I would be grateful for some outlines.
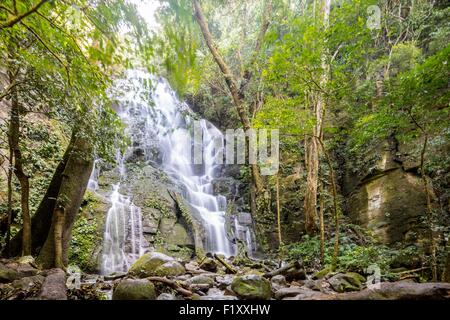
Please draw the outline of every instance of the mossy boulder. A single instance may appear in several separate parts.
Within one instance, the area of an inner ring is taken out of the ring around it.
[[[251,274],[252,275],[236,276],[233,280],[231,284],[231,288],[236,295],[241,299],[254,300],[267,300],[271,298],[271,285],[269,281],[259,275]]]
[[[162,253],[156,252],[152,252],[143,255],[133,264],[129,271],[129,274],[143,278],[150,276],[177,276],[186,272],[183,266],[171,257]]]
[[[175,261],[170,261],[163,264],[158,267],[154,272],[155,275],[160,276],[177,276],[181,275],[185,273],[185,268],[178,262],[174,260]]]
[[[324,278],[329,275],[333,271],[331,267],[327,267],[323,269],[314,274],[313,279],[320,279]]]
[[[114,300],[156,300],[156,295],[154,285],[149,280],[145,279],[124,279],[114,288],[112,298]]]
[[[343,293],[341,292],[357,291],[361,290],[366,279],[361,275],[357,273],[352,272],[344,273],[339,273],[335,275],[328,279],[328,281],[333,289],[337,292]]]
[[[0,265],[0,283],[8,283],[13,281],[19,278],[19,273],[15,270],[7,267],[1,264]]]

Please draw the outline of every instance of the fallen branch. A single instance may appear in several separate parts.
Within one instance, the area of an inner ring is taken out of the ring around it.
[[[160,282],[168,285],[174,289],[181,294],[185,296],[189,297],[193,295],[193,292],[184,288],[179,284],[176,281],[168,279],[164,277],[151,276],[153,277],[151,277],[146,278],[150,281]]]
[[[277,269],[270,272],[265,273],[264,276],[265,277],[269,278],[274,276],[277,275],[286,273],[289,270],[293,268],[298,269],[299,269],[302,267],[302,263],[300,261],[296,260],[297,261],[292,262],[282,267]]]
[[[334,294],[319,294],[304,299],[306,300],[446,300],[450,299],[450,283],[418,283],[396,282],[392,283],[386,282],[385,283],[381,283],[379,288],[371,289],[367,289],[357,292]]]
[[[399,275],[405,274],[412,273],[428,269],[431,267],[422,267],[420,268],[409,270],[404,271],[396,273],[394,274]]]
[[[220,262],[223,266],[233,274],[236,274],[237,272],[237,270],[235,269],[230,265],[226,262],[220,257],[216,254],[214,254],[214,258]]]

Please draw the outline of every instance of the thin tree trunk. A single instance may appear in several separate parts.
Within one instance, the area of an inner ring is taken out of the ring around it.
[[[222,73],[231,94],[232,99],[235,106],[244,130],[245,131],[252,129],[245,105],[241,99],[239,90],[236,79],[234,77],[230,69],[219,52],[210,33],[206,19],[202,11],[201,6],[198,0],[193,0],[195,18],[201,30],[207,45],[215,61]],[[264,189],[263,181],[257,164],[250,164],[251,173],[258,193],[261,193]]]
[[[325,156],[326,161],[329,168],[333,199],[333,212],[335,219],[335,239],[333,257],[333,268],[337,267],[337,260],[339,252],[339,243],[340,235],[339,231],[340,227],[340,216],[337,195],[337,185],[335,179],[335,173],[332,164],[331,158],[328,153],[321,138],[319,136],[314,138],[318,141]]]
[[[304,206],[305,222],[305,229],[308,234],[313,234],[317,232],[317,226],[316,222],[317,212],[317,192],[319,176],[319,161],[320,151],[315,138],[307,138],[307,150],[306,154],[307,170],[307,183]],[[313,130],[313,136],[320,137],[322,136],[324,116],[325,106],[325,101],[323,92],[319,92],[314,100],[314,110],[315,124]],[[325,86],[328,81],[328,66],[326,61],[327,53],[326,49],[324,48],[321,58],[322,74],[320,84],[322,88]],[[331,4],[331,0],[323,0],[322,9],[323,29],[327,30],[329,26],[329,17]]]
[[[428,138],[428,134],[424,132],[425,136],[424,141],[421,153],[420,167],[424,190],[426,197],[427,212],[429,228],[430,247],[431,253],[431,261],[432,279],[435,283],[437,280],[437,266],[436,249],[436,245],[434,237],[433,225],[434,223],[433,218],[433,214],[431,198],[430,192],[428,184],[428,180],[425,173],[424,168],[425,155],[427,150]]]
[[[283,246],[282,245],[281,223],[281,213],[280,204],[279,185],[279,175],[277,172],[276,177],[276,198],[277,216],[277,223],[279,247]]]
[[[22,255],[31,255],[31,219],[29,209],[29,177],[24,173],[22,154],[19,143],[20,141],[20,107],[16,91],[14,88],[12,92],[11,111],[9,134],[9,143],[14,155],[14,172],[20,184],[21,194],[21,206],[23,223],[22,242]]]
[[[9,149],[9,151],[7,181],[7,222],[6,231],[5,248],[5,252],[8,257],[12,256],[11,255],[10,244],[11,234],[12,212],[12,187],[13,165],[13,150],[10,144]]]
[[[321,261],[323,265],[325,261],[325,237],[324,216],[324,199],[323,190],[323,186],[321,183],[320,188],[320,202],[319,213],[320,233],[320,245]]]

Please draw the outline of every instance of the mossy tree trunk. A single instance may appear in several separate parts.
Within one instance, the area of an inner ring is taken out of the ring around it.
[[[91,145],[87,138],[76,136],[75,140],[62,176],[61,184],[53,211],[52,222],[46,241],[38,256],[38,262],[42,267],[47,268],[56,267],[63,268],[67,265],[68,259],[68,252],[72,228],[82,202],[83,197],[86,190],[94,162]]]

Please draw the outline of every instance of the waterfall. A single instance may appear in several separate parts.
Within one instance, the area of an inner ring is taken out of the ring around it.
[[[195,116],[186,103],[180,101],[165,79],[153,77],[145,72],[130,70],[125,78],[117,81],[112,90],[117,101],[116,111],[124,124],[131,141],[130,146],[123,155],[118,151],[116,158],[117,170],[122,181],[126,181],[127,175],[124,163],[128,158],[138,155],[149,164],[161,168],[183,191],[182,195],[198,220],[202,222],[205,232],[204,246],[207,251],[223,254],[227,256],[236,254],[236,244],[228,239],[226,229],[228,224],[250,248],[254,248],[249,226],[239,225],[238,218],[226,217],[227,197],[213,194],[213,180],[219,176],[222,163],[219,158],[223,156],[223,149],[216,150],[215,146],[218,141],[223,146],[224,136],[214,125],[205,120],[195,120]],[[107,215],[103,251],[102,272],[126,271],[131,263],[144,251],[142,247],[142,219],[139,208],[132,203],[132,195],[124,196],[119,193],[120,184],[115,184],[109,199],[111,206]],[[202,138],[200,146],[195,146],[192,136],[194,126],[200,131]],[[202,149],[201,163],[194,164],[192,150],[197,147]],[[96,167],[92,175],[92,181],[99,173]],[[98,188],[97,182],[90,182],[90,186]]]

